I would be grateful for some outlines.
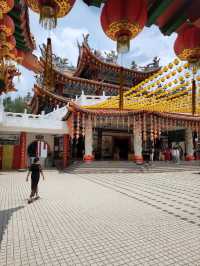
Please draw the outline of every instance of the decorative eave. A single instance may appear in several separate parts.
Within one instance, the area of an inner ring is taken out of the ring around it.
[[[101,82],[97,81],[91,80],[86,79],[73,76],[71,76],[55,71],[55,82],[57,83],[69,85],[74,84],[90,88],[94,88],[94,93],[95,91],[95,89],[99,89],[99,88],[103,91],[108,92],[106,93],[117,95],[119,92],[120,86],[108,83]],[[130,89],[129,87],[123,87],[124,89],[124,91],[126,91]]]
[[[29,17],[28,8],[25,2],[23,1],[16,0],[14,8],[9,12],[9,16],[11,16],[15,24],[15,31],[14,35],[16,40],[16,48],[23,51],[24,52],[31,52],[36,48],[34,39],[30,31],[29,21]]]
[[[73,75],[79,77],[84,69],[87,65],[91,65],[95,68],[114,71],[112,72],[116,73],[120,73],[122,67],[120,65],[109,63],[103,61],[93,53],[87,42],[87,36],[85,36],[81,47],[79,44],[79,56],[77,64],[77,69]],[[138,82],[143,80],[147,78],[155,73],[161,69],[159,66],[157,69],[146,71],[140,71],[134,70],[127,68],[123,68],[123,70],[124,74],[138,80]]]
[[[80,112],[84,113],[88,115],[97,116],[95,115],[102,116],[127,116],[132,116],[141,114],[154,115],[158,116],[162,118],[176,119],[183,121],[189,121],[200,122],[200,117],[198,116],[193,116],[189,114],[171,113],[165,112],[161,112],[142,110],[129,110],[109,109],[102,109],[94,110],[83,108],[73,102],[69,102],[68,105],[68,110],[71,112]]]

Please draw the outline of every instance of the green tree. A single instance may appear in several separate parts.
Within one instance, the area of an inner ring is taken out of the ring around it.
[[[23,113],[24,113],[24,109],[27,109],[28,113],[29,111],[27,107],[27,97],[28,99],[30,95],[28,93],[28,95],[24,97],[20,97],[20,96],[14,99],[10,99],[12,98],[10,97],[5,98],[3,102],[4,104],[4,108],[6,112]]]

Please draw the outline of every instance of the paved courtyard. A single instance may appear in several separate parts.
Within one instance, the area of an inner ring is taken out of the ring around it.
[[[186,171],[174,171],[170,170],[163,173],[119,173],[89,173],[60,173],[54,170],[45,171],[46,180],[40,182],[40,199],[28,205],[27,200],[30,184],[25,182],[26,173],[14,172],[0,172],[0,266],[11,265],[120,265],[188,265],[195,266],[200,265],[200,176],[197,169]]]

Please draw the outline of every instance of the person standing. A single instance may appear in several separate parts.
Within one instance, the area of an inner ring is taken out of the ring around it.
[[[180,152],[178,146],[176,149],[176,163],[179,163],[180,161]]]
[[[175,162],[176,162],[176,150],[174,146],[172,149],[172,161]]]
[[[28,179],[31,172],[31,192],[30,197],[28,201],[28,203],[31,203],[33,199],[34,196],[36,196],[36,199],[39,198],[38,191],[38,185],[40,177],[40,173],[42,176],[44,181],[44,176],[40,163],[39,159],[40,158],[36,157],[30,167],[27,176],[26,180],[28,183]]]

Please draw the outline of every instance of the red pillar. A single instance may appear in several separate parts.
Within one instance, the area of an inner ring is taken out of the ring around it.
[[[26,169],[27,165],[26,147],[26,142],[27,134],[25,132],[21,132],[20,137],[20,167],[18,168],[22,169]]]
[[[63,138],[63,168],[66,168],[69,164],[69,135],[65,134]]]

